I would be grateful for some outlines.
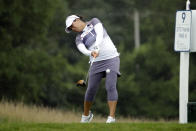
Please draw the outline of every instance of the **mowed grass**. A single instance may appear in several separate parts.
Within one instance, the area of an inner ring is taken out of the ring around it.
[[[121,118],[117,117],[117,123],[111,124],[105,124],[106,118],[101,117],[95,114],[95,116],[92,123],[84,124],[79,123],[81,116],[81,112],[76,112],[72,111],[69,112],[56,109],[52,109],[43,107],[31,106],[24,105],[23,103],[18,103],[0,102],[0,131],[62,131],[117,131],[196,131],[196,123],[186,124],[180,124],[176,121],[166,121],[162,120],[156,121],[136,119],[126,118]]]
[[[1,122],[0,125],[0,131],[195,131],[196,129],[196,124],[188,124],[168,123],[123,123],[116,123],[112,124],[98,123],[90,123],[86,124],[76,123],[69,123],[65,124],[61,123],[38,123],[18,122]]]

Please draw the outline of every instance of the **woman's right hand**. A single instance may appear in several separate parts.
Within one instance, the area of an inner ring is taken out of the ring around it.
[[[91,54],[95,59],[99,54],[97,51],[92,51]]]

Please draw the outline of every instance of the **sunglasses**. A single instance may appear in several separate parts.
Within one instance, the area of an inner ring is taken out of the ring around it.
[[[70,32],[72,30],[72,26],[71,26],[67,28]]]

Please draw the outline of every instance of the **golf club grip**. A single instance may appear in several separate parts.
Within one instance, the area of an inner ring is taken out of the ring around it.
[[[91,67],[95,59],[94,57],[91,62],[90,67]]]

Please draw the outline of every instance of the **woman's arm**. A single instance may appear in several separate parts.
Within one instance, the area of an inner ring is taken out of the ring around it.
[[[95,58],[99,55],[96,51],[92,51],[86,50],[88,49],[84,46],[85,45],[81,43],[81,45],[80,43],[77,47],[79,50],[81,52],[85,55],[90,56],[90,55],[94,57]]]
[[[87,56],[90,56],[91,55],[91,51],[87,49],[83,43],[81,43],[77,45],[78,50],[82,53]]]
[[[96,33],[96,39],[95,46],[95,50],[99,51],[99,46],[103,39],[103,27],[101,23],[97,23],[94,27],[94,29]]]

